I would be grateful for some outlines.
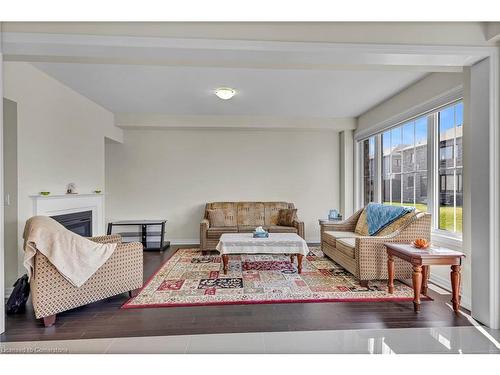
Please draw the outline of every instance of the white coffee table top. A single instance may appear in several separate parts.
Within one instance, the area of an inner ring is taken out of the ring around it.
[[[265,254],[298,254],[307,255],[309,251],[306,241],[295,233],[270,233],[268,238],[253,238],[253,233],[229,233],[221,235],[219,242],[216,248],[221,254],[256,254],[260,253]]]

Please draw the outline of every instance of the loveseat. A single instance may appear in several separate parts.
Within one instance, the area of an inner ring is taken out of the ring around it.
[[[430,241],[431,225],[431,215],[427,213],[416,211],[408,213],[393,222],[374,235],[369,236],[365,207],[344,221],[337,223],[321,222],[321,248],[323,253],[355,276],[362,286],[368,286],[368,281],[373,280],[387,279],[387,256],[384,243],[410,243],[419,238],[423,238]],[[412,279],[412,268],[411,264],[400,259],[395,258],[395,279]]]
[[[220,236],[224,233],[232,233],[253,232],[256,227],[260,226],[272,233],[295,233],[305,239],[304,223],[295,216],[290,226],[279,225],[278,219],[280,210],[287,209],[295,209],[294,203],[285,202],[212,202],[206,204],[203,218],[200,224],[200,248],[202,251],[215,249],[219,241]],[[214,226],[210,221],[209,211],[217,211],[219,209],[223,215],[223,225]]]

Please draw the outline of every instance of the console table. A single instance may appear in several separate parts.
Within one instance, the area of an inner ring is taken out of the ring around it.
[[[414,292],[414,308],[415,312],[420,312],[420,293],[427,295],[427,281],[429,274],[429,266],[434,265],[451,265],[452,302],[454,311],[458,313],[460,305],[460,287],[461,275],[460,275],[462,260],[465,256],[463,253],[444,248],[432,246],[426,249],[418,249],[408,244],[385,243],[388,259],[388,292],[392,295],[394,287],[394,256],[408,262],[413,265],[413,271],[412,280]]]
[[[120,235],[124,238],[138,237],[143,245],[144,250],[162,251],[171,245],[169,241],[164,241],[165,231],[165,227],[167,220],[162,219],[160,220],[131,220],[117,221],[108,223],[107,232],[108,235],[112,234],[113,228],[118,226],[120,227],[124,226],[125,227],[135,226],[140,228],[140,232],[134,231],[129,231],[114,233]],[[159,240],[152,240],[151,237],[159,237]],[[123,241],[126,242],[133,242],[131,241]]]

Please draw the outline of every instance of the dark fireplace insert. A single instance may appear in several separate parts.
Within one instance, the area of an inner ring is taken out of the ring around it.
[[[92,211],[83,211],[74,213],[52,216],[53,220],[54,219],[71,231],[85,237],[92,237]]]

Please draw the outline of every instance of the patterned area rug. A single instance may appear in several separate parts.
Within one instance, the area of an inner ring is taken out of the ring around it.
[[[317,248],[311,247],[309,255],[303,259],[302,274],[297,274],[296,259],[293,265],[287,255],[230,255],[227,276],[222,273],[222,259],[218,252],[201,253],[198,249],[179,249],[147,282],[139,294],[125,303],[122,308],[168,307],[235,304],[285,303],[326,302],[342,302],[409,301],[413,301],[413,289],[395,280],[395,289],[393,295],[386,293],[386,281],[376,281],[370,282],[369,288],[363,288],[351,274],[328,258]]]

